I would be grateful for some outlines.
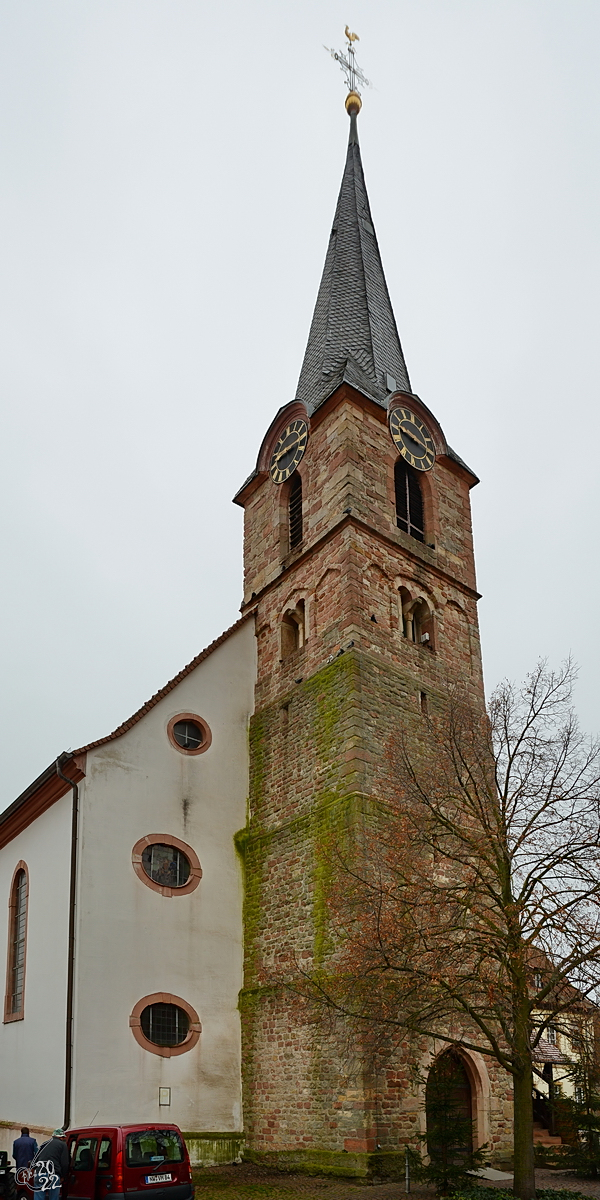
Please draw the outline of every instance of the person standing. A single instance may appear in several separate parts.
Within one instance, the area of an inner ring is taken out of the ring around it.
[[[41,1146],[32,1165],[34,1172],[34,1186],[35,1200],[60,1200],[61,1181],[67,1176],[69,1165],[69,1156],[64,1129],[59,1128],[54,1130],[51,1138]]]
[[[37,1141],[31,1137],[28,1127],[21,1127],[21,1136],[13,1142],[12,1155],[16,1164],[16,1169],[25,1168],[29,1166],[38,1149]]]

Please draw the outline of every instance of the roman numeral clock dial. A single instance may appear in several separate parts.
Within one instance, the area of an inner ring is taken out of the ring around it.
[[[394,442],[403,457],[410,465],[418,470],[427,471],[435,464],[435,450],[432,439],[424,423],[409,409],[398,407],[392,411],[389,421],[390,432]]]
[[[306,448],[308,436],[308,426],[302,419],[296,419],[281,434],[274,449],[270,464],[270,474],[274,483],[280,484],[286,481],[297,467],[303,456]]]

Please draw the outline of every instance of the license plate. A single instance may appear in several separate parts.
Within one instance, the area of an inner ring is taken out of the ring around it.
[[[163,1174],[154,1174],[145,1176],[145,1181],[147,1184],[156,1183],[161,1183],[168,1182],[172,1181],[172,1175],[167,1173]]]

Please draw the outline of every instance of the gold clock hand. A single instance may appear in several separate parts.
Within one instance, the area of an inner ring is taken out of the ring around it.
[[[282,448],[282,449],[276,456],[275,461],[278,462],[280,458],[287,454],[298,446],[300,439],[298,438],[296,442]]]
[[[414,441],[415,441],[424,448],[426,448],[426,444],[419,430],[416,430],[416,427],[412,426],[408,430],[401,425],[400,427],[402,432],[408,436]]]

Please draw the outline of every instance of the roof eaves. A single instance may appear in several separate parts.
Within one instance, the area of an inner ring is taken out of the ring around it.
[[[478,484],[480,482],[479,478],[476,474],[456,452],[447,444],[447,456],[469,473]]]
[[[78,783],[84,776],[84,761],[68,752],[63,752],[0,815],[0,848],[5,846],[34,820],[65,795],[69,790],[70,785]],[[57,769],[60,765],[61,771],[60,776]]]
[[[232,502],[237,503],[247,487],[259,474],[258,468],[256,466],[252,473],[247,478],[238,490],[234,496]]]
[[[6,820],[46,783],[52,776],[56,775],[56,767],[57,761],[61,764],[70,758],[70,754],[63,752],[58,759],[53,761],[0,815],[0,825]]]

